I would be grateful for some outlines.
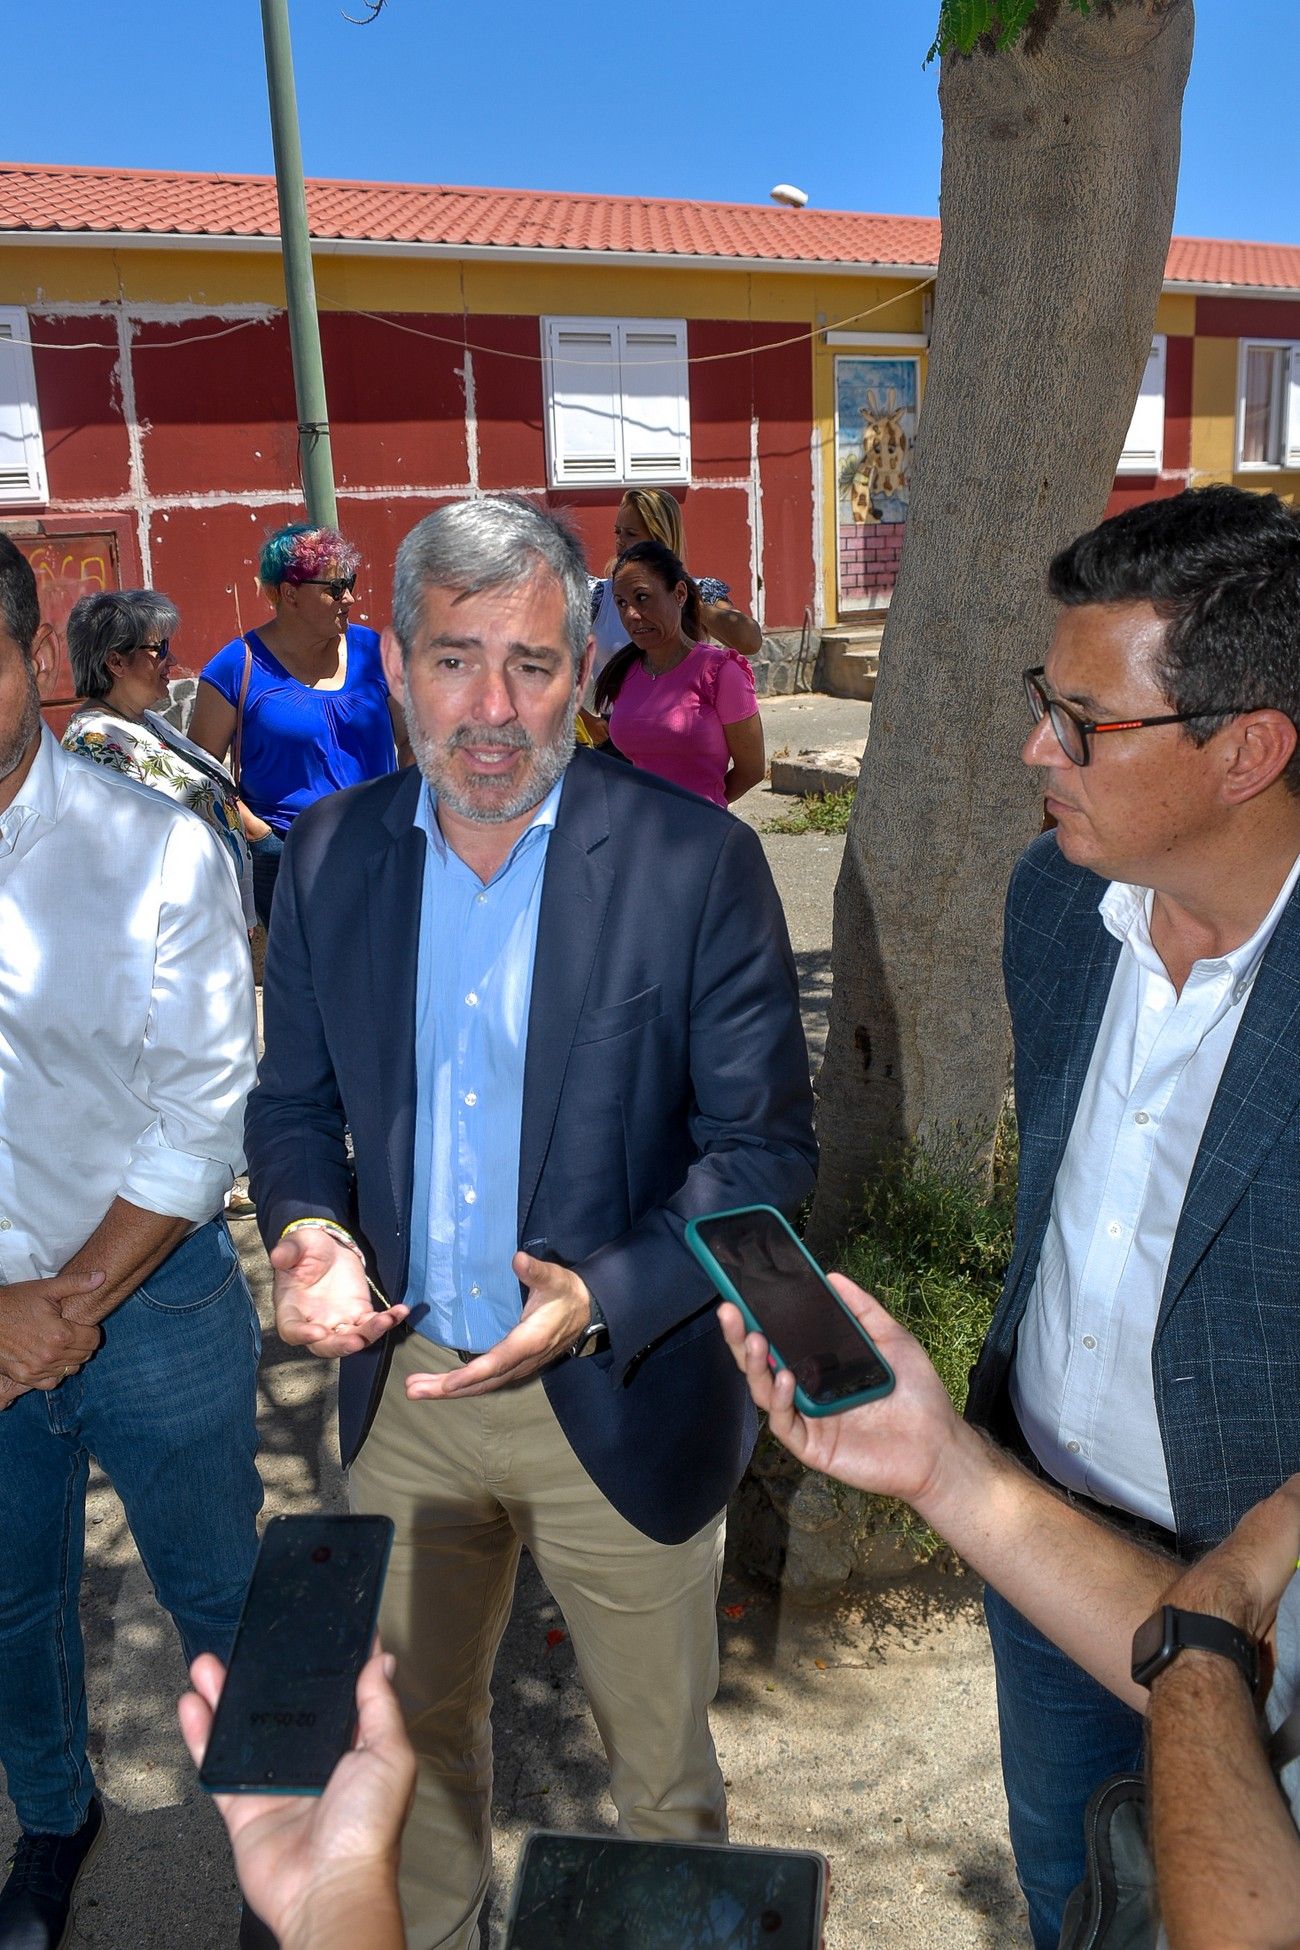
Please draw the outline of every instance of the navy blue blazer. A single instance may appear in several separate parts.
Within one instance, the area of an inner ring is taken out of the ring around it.
[[[1219,1542],[1252,1505],[1300,1467],[1300,891],[1288,902],[1257,973],[1192,1167],[1159,1310],[1153,1352],[1155,1399],[1180,1544],[1193,1551]],[[1065,860],[1050,832],[1032,843],[1012,875],[1006,909],[1004,976],[1012,1018],[1020,1157],[1015,1248],[1001,1298],[972,1378],[966,1415],[982,1427],[995,1422],[1019,1327],[1033,1286],[1056,1178],[1102,1018],[1120,948],[1097,912],[1106,882]]]
[[[792,1213],[812,1187],[815,1163],[811,1095],[796,976],[783,914],[757,835],[729,814],[652,776],[579,748],[566,775],[543,878],[525,1064],[517,1238],[530,1252],[574,1267],[588,1284],[610,1326],[607,1350],[553,1364],[544,1377],[547,1394],[577,1456],[609,1501],[642,1532],[665,1543],[687,1539],[724,1505],[744,1471],[756,1432],[751,1402],[716,1325],[712,1287],[682,1241],[689,1217],[762,1200]],[[319,801],[294,823],[280,870],[264,980],[265,1053],[246,1118],[251,1187],[268,1244],[295,1216],[329,1215],[358,1231],[370,1250],[383,1291],[398,1299],[405,1289],[410,1234],[416,1085],[414,1027],[425,838],[412,824],[422,779],[413,768]],[[391,1336],[340,1363],[340,1447],[346,1464],[364,1442],[387,1376]]]

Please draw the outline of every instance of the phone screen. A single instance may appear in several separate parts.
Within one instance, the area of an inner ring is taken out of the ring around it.
[[[791,1370],[799,1387],[815,1404],[828,1406],[852,1396],[890,1387],[892,1376],[872,1343],[804,1252],[777,1213],[760,1208],[698,1221],[695,1231],[732,1283],[780,1360]]]
[[[822,1926],[824,1863],[815,1853],[713,1845],[659,1843],[537,1832],[528,1838],[518,1875],[505,1950],[573,1950],[576,1945],[610,1945],[622,1950],[683,1950],[687,1947],[725,1946],[727,1950],[818,1950]]]
[[[200,1776],[201,1784],[211,1791],[312,1792],[322,1790],[353,1737],[356,1680],[370,1653],[394,1524],[383,1516],[315,1515],[275,1518],[267,1524],[246,1597]]]

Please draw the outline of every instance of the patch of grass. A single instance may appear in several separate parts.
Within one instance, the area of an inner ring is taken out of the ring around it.
[[[1008,1119],[999,1133],[995,1154],[992,1193],[946,1150],[907,1149],[885,1163],[867,1189],[859,1218],[836,1264],[875,1296],[921,1341],[959,1410],[964,1406],[969,1370],[980,1350],[1012,1252],[1016,1158],[1015,1130]]]
[[[884,1163],[868,1187],[855,1228],[831,1263],[871,1292],[921,1342],[959,1411],[965,1406],[969,1378],[999,1296],[1012,1249],[1018,1146],[1013,1118],[1007,1114],[996,1137],[991,1195],[985,1178],[972,1175],[957,1146],[909,1147]],[[865,1552],[882,1531],[892,1533],[921,1560],[930,1558],[942,1542],[902,1501],[866,1496],[831,1482],[832,1497],[855,1530],[857,1552]]]
[[[804,794],[791,812],[768,821],[764,830],[771,833],[792,834],[842,834],[847,832],[856,787],[848,787],[829,794]]]

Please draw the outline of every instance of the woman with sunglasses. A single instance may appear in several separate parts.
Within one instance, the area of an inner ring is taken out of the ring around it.
[[[259,581],[273,611],[271,619],[225,644],[203,669],[190,730],[193,740],[220,761],[228,756],[238,790],[244,831],[252,850],[257,917],[266,925],[286,834],[300,811],[329,793],[387,773],[409,760],[404,723],[383,676],[378,633],[350,622],[359,552],[335,530],[299,523],[279,528],[265,543],[259,560]]]
[[[162,792],[201,816],[215,831],[228,851],[239,881],[249,930],[255,925],[250,849],[244,835],[234,783],[224,767],[159,714],[169,703],[169,677],[177,673],[169,643],[179,624],[178,610],[166,595],[150,589],[99,592],[79,599],[68,618],[67,649],[79,695],[85,701],[71,719],[61,740],[64,748]]]

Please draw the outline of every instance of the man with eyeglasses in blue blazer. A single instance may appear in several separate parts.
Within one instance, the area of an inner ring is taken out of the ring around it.
[[[1024,676],[1033,725],[1021,755],[1044,773],[1052,829],[1030,845],[1011,878],[1003,966],[1013,1025],[1020,1152],[1016,1245],[1001,1300],[972,1380],[967,1414],[1074,1500],[1186,1559],[1213,1545],[1300,1465],[1300,749],[1300,522],[1278,498],[1215,486],[1134,507],[1079,538],[1052,561],[1048,585],[1061,608],[1044,666]],[[1083,1873],[1082,1812],[1105,1775],[1141,1765],[1142,1724],[990,1590],[985,1601],[997,1670],[1000,1727],[1013,1842],[1036,1950],[1056,1950],[1065,1896]]]

